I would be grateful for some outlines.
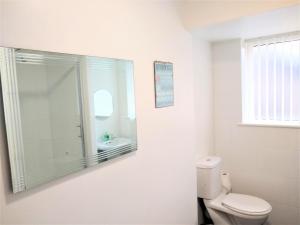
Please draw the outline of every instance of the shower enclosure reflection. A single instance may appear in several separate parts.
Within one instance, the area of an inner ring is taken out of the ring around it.
[[[78,71],[79,65],[75,57],[62,56],[58,56],[51,54],[42,54],[35,52],[24,50],[19,50],[15,52],[16,66],[16,76],[19,100],[20,116],[24,152],[26,188],[30,188],[55,177],[63,175],[82,168],[83,164],[81,162],[84,155],[84,150],[81,127],[81,114],[79,94],[79,76]]]
[[[132,151],[136,150],[136,126],[133,75],[133,65],[132,61],[95,57],[45,52],[21,49],[5,48],[0,48],[0,66],[3,100],[13,186],[13,192],[23,191],[62,176],[100,163]]]

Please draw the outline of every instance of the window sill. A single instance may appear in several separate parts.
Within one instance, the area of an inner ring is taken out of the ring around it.
[[[272,123],[274,124],[268,123],[254,123],[246,122],[242,122],[237,125],[241,126],[260,127],[265,127],[282,128],[287,128],[296,129],[300,129],[300,124],[280,124]]]

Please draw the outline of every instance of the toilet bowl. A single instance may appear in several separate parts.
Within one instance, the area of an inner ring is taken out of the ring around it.
[[[261,225],[265,223],[272,209],[271,205],[267,202],[262,199],[253,196],[231,193],[227,193],[224,189],[215,199],[209,200],[204,200],[205,205],[215,225]]]
[[[270,204],[264,200],[253,196],[234,193],[231,192],[231,185],[228,176],[229,175],[225,173],[221,175],[220,170],[221,159],[218,157],[206,157],[197,162],[197,181],[198,197],[202,198],[210,216],[215,225],[262,225],[266,222],[269,215],[272,210],[272,208]],[[221,176],[227,176],[225,179],[221,179]]]

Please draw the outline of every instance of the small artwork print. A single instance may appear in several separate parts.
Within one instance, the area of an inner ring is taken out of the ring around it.
[[[172,106],[174,105],[174,101],[173,80],[173,64],[168,62],[163,62],[155,61],[154,64],[155,87],[155,104],[156,108],[166,107],[168,106]]]

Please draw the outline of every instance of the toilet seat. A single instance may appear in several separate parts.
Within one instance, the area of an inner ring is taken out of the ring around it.
[[[224,197],[222,201],[222,205],[227,208],[234,211],[242,214],[251,215],[264,215],[270,212],[271,212],[272,208],[270,204],[264,200],[257,197],[252,196],[248,195],[232,193],[230,193]]]
[[[215,209],[216,210],[235,216],[242,218],[249,219],[256,219],[265,218],[271,212],[272,208],[268,202],[268,210],[266,204],[266,208],[262,207],[260,208],[256,208],[250,203],[246,199],[254,200],[252,198],[252,197],[256,200],[258,199],[264,201],[264,200],[254,197],[255,196],[249,196],[245,197],[245,195],[236,194],[232,193],[227,194],[225,190],[223,190],[218,197],[212,200],[203,199],[207,208]],[[242,199],[244,201],[237,201],[237,199],[241,200]],[[261,211],[256,209],[264,209]],[[252,212],[248,212],[251,210],[252,208]],[[225,201],[226,197],[228,199]],[[260,202],[258,204],[262,202],[258,201],[256,202]],[[238,202],[239,204],[236,203]],[[245,203],[247,204],[242,204]]]

